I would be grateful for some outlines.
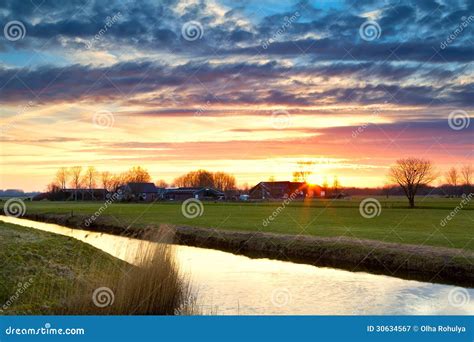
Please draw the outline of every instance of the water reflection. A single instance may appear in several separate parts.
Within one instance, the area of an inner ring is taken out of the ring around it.
[[[465,305],[455,307],[449,304],[448,295],[455,287],[400,279],[386,276],[340,270],[266,259],[254,259],[214,250],[183,246],[175,246],[176,256],[182,270],[191,275],[192,282],[198,294],[198,305],[202,306],[202,312],[217,314],[237,314],[254,315],[267,314],[350,315],[354,314],[379,315],[387,314],[428,315],[454,314],[465,315],[474,313],[474,289],[466,289],[469,299]],[[140,241],[133,239],[107,234],[76,230],[52,224],[1,216],[2,221],[30,227],[73,237],[96,247],[123,260],[134,263],[133,254],[125,254],[139,245]]]

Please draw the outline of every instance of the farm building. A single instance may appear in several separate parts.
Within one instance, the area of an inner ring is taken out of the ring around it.
[[[282,199],[291,197],[300,199],[308,197],[317,197],[321,196],[321,188],[316,185],[310,185],[304,182],[276,181],[278,182],[261,182],[249,190],[249,195],[251,199]]]
[[[194,198],[202,200],[218,200],[224,198],[224,193],[218,190],[212,188],[198,187],[181,187],[183,188],[167,189],[164,194],[164,198],[168,200],[175,200],[180,201],[185,200],[190,198]]]
[[[51,200],[59,200],[63,201],[78,200],[105,200],[107,193],[108,193],[106,189],[76,189],[70,188],[72,189],[60,189],[52,193],[50,193],[46,196],[44,198],[47,198]],[[42,199],[43,197],[39,196],[38,199],[33,198],[35,200]]]
[[[158,188],[152,183],[128,183],[120,188],[122,192],[123,199],[127,200],[144,201],[154,201],[162,198],[165,190],[162,188]]]

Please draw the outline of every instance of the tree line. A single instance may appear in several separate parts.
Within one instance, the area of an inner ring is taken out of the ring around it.
[[[451,168],[446,172],[445,177],[446,183],[451,186],[468,186],[472,185],[473,178],[474,174],[474,167],[470,165],[465,165],[458,169],[454,167]]]
[[[151,182],[152,178],[147,170],[140,166],[135,166],[123,173],[115,174],[108,171],[99,172],[95,167],[91,166],[84,168],[80,166],[73,166],[68,168],[62,167],[57,170],[54,180],[48,186],[49,192],[70,187],[74,189],[94,189],[99,185],[109,191],[116,191],[121,186],[131,182]],[[419,190],[428,186],[440,176],[430,160],[412,157],[398,160],[390,169],[388,178],[392,184],[396,184],[400,187],[407,198],[410,207],[415,207],[415,197]],[[236,189],[236,180],[233,175],[223,172],[212,172],[202,169],[189,172],[174,179],[173,184],[168,184],[163,180],[158,180],[155,184],[159,187],[175,186],[180,187],[209,187],[218,189],[222,191]],[[453,167],[444,174],[448,186],[456,188],[461,187],[463,192],[471,192],[474,176],[474,166],[466,165],[458,169]],[[305,182],[312,173],[313,162],[302,161],[297,163],[298,169],[293,173],[294,181],[301,181]],[[337,193],[341,186],[339,180],[335,176],[332,190]],[[322,186],[322,190],[330,190],[326,180]]]
[[[212,172],[202,169],[197,170],[189,172],[181,176],[177,177],[174,181],[174,186],[185,187],[209,187],[218,189],[222,191],[231,190],[236,188],[236,180],[234,176],[230,174],[223,172]]]
[[[71,167],[62,167],[58,169],[52,182],[47,187],[47,192],[53,192],[59,190],[70,188],[75,189],[93,189],[100,187],[109,191],[117,191],[120,186],[134,182],[139,183],[143,182],[148,183],[153,180],[147,169],[140,166],[135,166],[124,172],[116,174],[106,171],[99,172],[94,166],[89,166],[85,168],[81,166],[73,166]],[[173,184],[169,184],[165,181],[161,179],[155,182],[155,185],[162,188],[171,186],[186,187],[211,187],[224,191],[236,188],[236,180],[233,175],[223,172],[211,172],[201,169],[199,170],[190,172],[178,177],[174,180]]]

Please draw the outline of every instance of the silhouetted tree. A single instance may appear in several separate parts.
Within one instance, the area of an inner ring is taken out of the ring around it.
[[[62,167],[56,171],[55,182],[58,186],[59,188],[64,189],[66,188],[68,179],[69,173],[68,169],[66,167]]]
[[[140,166],[134,166],[125,173],[124,178],[126,182],[149,182],[151,181],[151,177],[147,170],[143,168]]]
[[[89,166],[86,170],[85,172],[84,179],[85,186],[90,190],[96,187],[96,181],[98,173],[94,166]]]
[[[119,188],[121,186],[125,185],[126,181],[125,178],[125,174],[117,174],[119,175],[114,175],[111,177],[110,184],[110,188],[111,190],[116,192]]]
[[[167,182],[163,180],[158,180],[155,184],[157,187],[162,188],[167,188],[169,186]]]
[[[472,180],[474,172],[474,168],[470,165],[466,165],[461,168],[461,174],[463,185],[465,185],[469,186],[472,184]]]
[[[199,170],[190,172],[177,178],[176,178],[174,182],[176,186],[185,187],[214,187],[213,174],[207,170],[199,169]]]
[[[82,167],[80,166],[74,166],[70,168],[71,180],[71,184],[72,188],[77,189],[78,189],[82,187]],[[74,191],[74,199],[77,200],[77,191]]]
[[[230,190],[235,189],[235,185],[236,181],[234,176],[224,172],[216,172],[212,175],[213,183],[213,187],[214,187],[222,191]]]
[[[82,184],[82,167],[80,166],[72,166],[69,171],[71,176],[71,187],[75,189],[77,189],[81,188]]]
[[[334,193],[337,194],[341,186],[337,176],[334,176],[333,184],[332,188]]]
[[[181,176],[176,178],[173,182],[175,186],[182,187],[212,187],[217,188],[221,190],[227,190],[235,188],[236,181],[234,176],[224,172],[219,172],[213,173],[202,169],[197,170],[189,172]]]
[[[112,189],[112,180],[113,176],[109,171],[105,171],[101,173],[101,180],[102,188],[107,189],[105,190],[111,191]]]
[[[452,167],[446,174],[445,176],[447,184],[448,184],[455,187],[459,184],[459,175],[457,169],[454,167]]]
[[[437,178],[431,161],[419,158],[407,158],[398,160],[395,165],[391,167],[389,174],[390,180],[400,185],[408,199],[411,208],[415,207],[415,195],[421,186],[429,184]]]
[[[52,182],[48,184],[46,190],[48,191],[46,192],[53,193],[57,192],[61,189],[62,189],[56,182]]]

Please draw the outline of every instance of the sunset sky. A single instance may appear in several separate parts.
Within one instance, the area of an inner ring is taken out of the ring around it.
[[[1,168],[0,188],[21,188],[25,190],[44,190],[60,166],[92,165],[101,171],[121,172],[135,165],[146,166],[154,180],[163,179],[169,182],[182,173],[200,168],[233,173],[239,183],[252,185],[271,176],[278,180],[290,180],[298,160],[315,160],[313,182],[318,183],[337,175],[343,186],[384,186],[388,168],[398,158],[413,156],[431,159],[441,173],[450,167],[474,163],[474,89],[473,76],[474,44],[474,1],[264,1],[97,1],[1,0],[0,60]]]

